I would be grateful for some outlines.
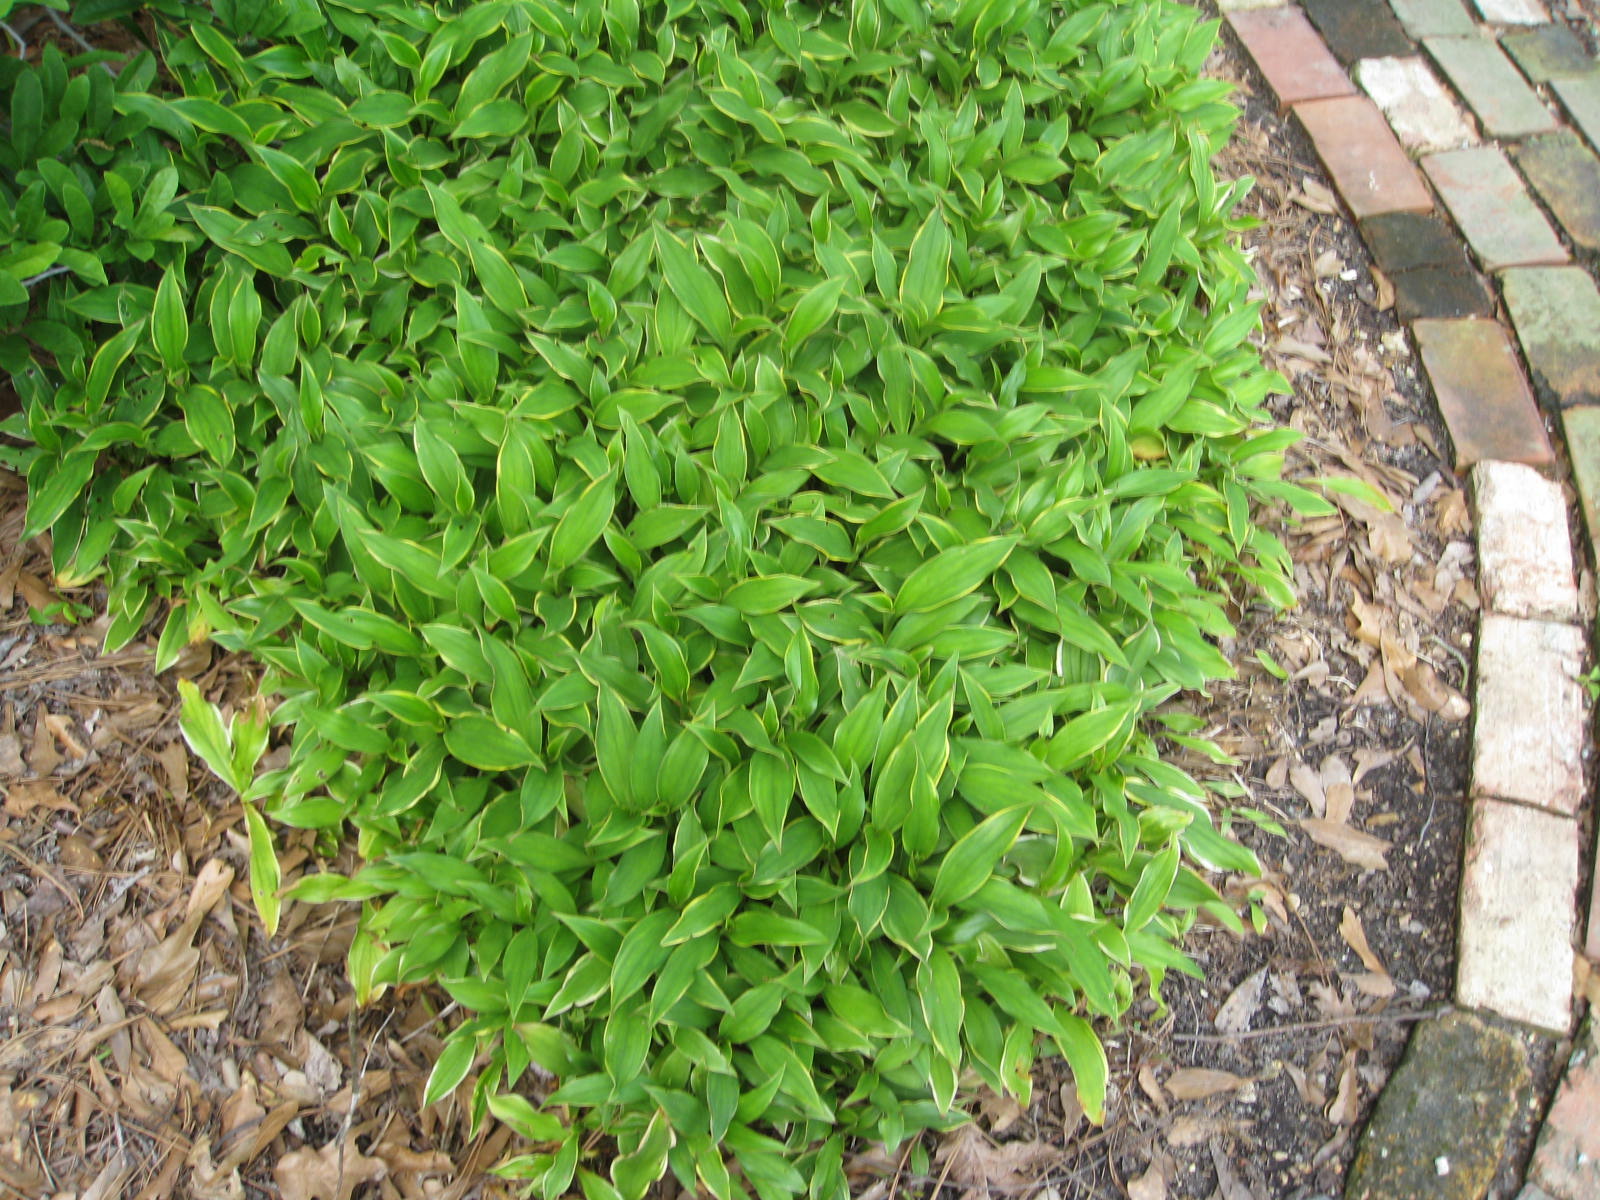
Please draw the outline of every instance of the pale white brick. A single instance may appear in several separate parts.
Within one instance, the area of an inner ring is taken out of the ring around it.
[[[1579,870],[1578,830],[1575,821],[1521,805],[1485,798],[1472,803],[1460,897],[1457,985],[1457,1001],[1464,1006],[1487,1009],[1519,1022],[1566,1033],[1571,1015],[1573,905]]]
[[[1477,141],[1470,125],[1424,59],[1415,56],[1363,59],[1355,68],[1358,81],[1384,113],[1402,144],[1413,151],[1430,152],[1457,148]]]
[[[1475,725],[1473,743],[1473,793],[1524,802],[1570,817],[1581,802],[1583,787],[1582,750],[1585,739],[1583,691],[1579,679],[1584,649],[1583,632],[1572,626],[1485,613],[1480,624],[1475,696]]]
[[[1539,0],[1475,0],[1476,6],[1486,22],[1504,25],[1533,25],[1546,23],[1549,19],[1548,12]]]
[[[1479,587],[1484,604],[1491,611],[1518,617],[1573,621],[1578,615],[1567,507],[1560,487],[1526,465],[1485,460],[1473,468],[1472,479],[1478,516]]]

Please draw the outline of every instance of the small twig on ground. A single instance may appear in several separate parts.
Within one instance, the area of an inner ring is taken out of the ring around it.
[[[1408,1023],[1445,1015],[1455,1010],[1452,1005],[1443,1005],[1431,1009],[1407,1012],[1363,1014],[1292,1023],[1243,1031],[1237,1034],[1188,1034],[1178,1033],[1171,1035],[1175,1041],[1198,1043],[1223,1044],[1289,1034],[1315,1031],[1358,1024]]]
[[[42,863],[31,858],[18,848],[8,842],[0,842],[0,848],[9,853],[29,869],[58,889],[72,904],[76,911],[81,922],[86,916],[82,903],[76,892],[60,879]]]
[[[400,1042],[403,1046],[446,1019],[459,1007],[458,1002],[453,1000],[429,1021],[410,1033],[400,1038]]]
[[[0,22],[0,28],[14,41],[19,57],[25,58],[28,51],[28,45],[18,32],[8,23]]]
[[[887,1193],[888,1200],[894,1200],[912,1147],[916,1139],[908,1138],[896,1166],[894,1174],[891,1179]]]
[[[379,1029],[369,1042],[359,1069],[355,1069],[357,1040],[356,1018],[357,1010],[353,1001],[347,1012],[347,1038],[351,1068],[356,1071],[350,1081],[351,1092],[349,1105],[343,1118],[337,1140],[339,1148],[337,1181],[334,1196],[344,1195],[345,1149],[349,1142],[349,1136],[362,1095],[362,1083],[372,1056],[372,1048],[381,1038],[395,1012],[392,1008],[385,1014]]]

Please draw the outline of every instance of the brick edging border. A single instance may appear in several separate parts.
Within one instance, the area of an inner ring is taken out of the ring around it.
[[[1600,61],[1533,0],[1422,0],[1219,0],[1226,21],[1284,110],[1299,120],[1376,262],[1394,285],[1397,314],[1408,327],[1454,447],[1456,470],[1470,474],[1482,610],[1477,640],[1468,828],[1459,899],[1456,1004],[1564,1037],[1572,1033],[1572,990],[1582,854],[1578,818],[1588,802],[1583,769],[1588,728],[1582,673],[1588,642],[1574,578],[1573,529],[1557,471],[1563,447],[1579,494],[1591,548],[1600,546],[1600,159]],[[1600,1195],[1600,1165],[1581,1113],[1600,1091],[1600,1056],[1579,1049],[1558,1091],[1530,1165],[1523,1200],[1589,1200]],[[1600,879],[1587,904],[1587,955],[1600,959]],[[1530,377],[1544,403],[1560,416],[1564,447],[1552,445]],[[1366,1179],[1345,1193],[1387,1194]],[[1422,1086],[1452,1087],[1443,1076]]]

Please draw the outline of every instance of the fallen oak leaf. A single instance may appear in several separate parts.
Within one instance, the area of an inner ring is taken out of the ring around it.
[[[283,1200],[350,1200],[354,1191],[364,1184],[377,1182],[386,1177],[388,1168],[381,1160],[369,1157],[343,1142],[331,1142],[319,1149],[303,1148],[284,1155],[273,1167],[273,1174]]]
[[[1347,825],[1315,818],[1306,818],[1297,822],[1313,842],[1335,851],[1349,864],[1372,870],[1388,870],[1388,865],[1384,856],[1392,844],[1385,840],[1355,829]]]

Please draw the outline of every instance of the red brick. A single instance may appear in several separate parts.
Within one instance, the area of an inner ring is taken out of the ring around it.
[[[1355,87],[1297,6],[1228,13],[1227,20],[1284,106],[1306,100],[1355,94]]]
[[[1296,103],[1293,110],[1308,133],[1345,202],[1357,219],[1395,211],[1425,211],[1432,208],[1432,199],[1422,179],[1393,134],[1379,109],[1366,97],[1350,96]]]
[[[1493,320],[1466,319],[1462,320],[1418,320],[1412,329],[1456,452],[1456,465],[1459,470],[1481,460],[1496,460],[1549,466],[1555,459],[1534,397],[1504,329]]]
[[[1549,1110],[1528,1175],[1552,1196],[1578,1198],[1600,1196],[1600,1027],[1592,1016],[1575,1044],[1564,1076]]]

